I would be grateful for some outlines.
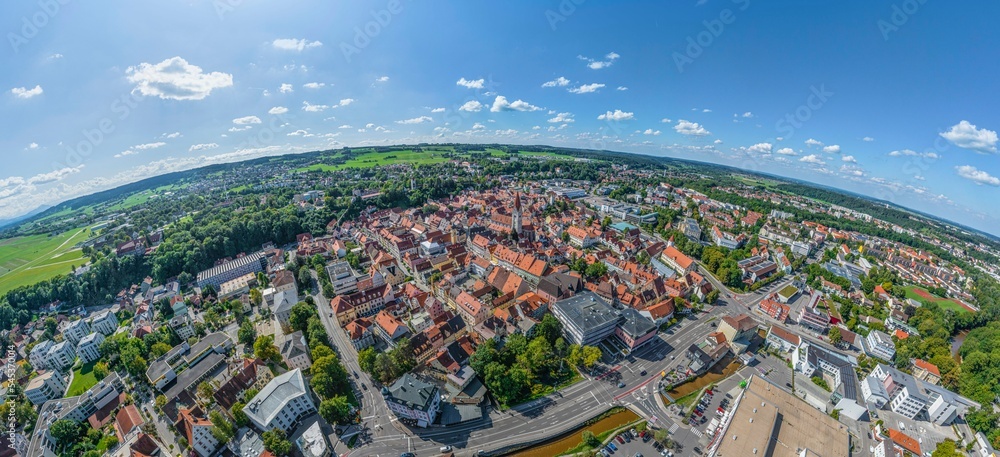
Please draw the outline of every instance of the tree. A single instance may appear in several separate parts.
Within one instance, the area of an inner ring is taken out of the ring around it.
[[[292,306],[290,313],[289,323],[292,329],[296,331],[301,331],[305,332],[307,330],[309,319],[312,317],[318,317],[318,314],[315,308],[310,306],[304,302],[300,302]]]
[[[311,352],[312,360],[318,360],[325,357],[330,356],[335,356],[336,354],[330,347],[323,345],[317,345]]]
[[[720,294],[720,293],[717,289],[713,289],[706,294],[705,298],[705,302],[709,304],[713,304],[718,298]]]
[[[267,431],[262,434],[262,438],[265,449],[280,457],[287,455],[291,452],[292,444],[287,439],[286,433],[282,429],[277,428]]]
[[[210,432],[216,440],[222,443],[227,443],[235,436],[236,432],[235,428],[218,410],[214,410],[209,413],[209,420],[214,425],[210,428]]]
[[[68,419],[61,419],[54,422],[49,428],[49,433],[59,446],[61,447],[76,441],[80,433],[80,428],[78,422]]]
[[[552,314],[548,313],[543,316],[541,321],[536,328],[536,335],[543,338],[551,344],[554,344],[556,340],[561,336],[561,323]]]
[[[358,352],[358,361],[361,369],[365,372],[373,375],[378,354],[373,347],[367,347]]]
[[[97,380],[101,380],[105,378],[110,372],[107,362],[101,361],[95,364],[93,369],[95,376]]]
[[[301,290],[308,290],[311,285],[312,277],[309,268],[305,267],[300,269],[297,276],[298,284]]]
[[[163,355],[170,351],[171,346],[165,343],[161,342],[157,342],[150,347],[150,353],[153,358],[158,358]]]
[[[164,394],[163,396],[162,394],[156,396],[154,401],[155,403],[155,407],[157,410],[161,410],[163,406],[167,403],[167,399]]]
[[[347,372],[336,356],[332,355],[314,361],[311,369],[312,377],[311,384],[313,388],[321,398],[329,399],[335,396],[349,391],[349,384]]]
[[[338,395],[322,401],[319,408],[319,414],[328,422],[333,424],[344,425],[350,422],[352,407],[345,396]]]
[[[601,357],[601,351],[597,347],[589,346],[572,345],[570,348],[570,353],[567,358],[567,362],[573,365],[582,367],[589,370]]]
[[[249,297],[253,305],[259,307],[263,301],[262,293],[258,288],[254,288],[249,291]]]
[[[831,344],[838,345],[844,340],[839,327],[833,327],[829,330],[828,334]]]
[[[241,401],[237,401],[232,405],[230,412],[234,420],[234,424],[239,427],[243,427],[249,424],[249,420],[244,411],[245,403]]]
[[[254,352],[256,357],[266,361],[271,361],[278,362],[280,359],[280,353],[274,342],[274,335],[263,335],[258,337],[254,343]]]
[[[936,448],[931,455],[931,457],[962,457],[966,455],[964,452],[960,452],[957,448],[956,442],[947,438],[946,440],[939,442]]]
[[[257,337],[257,333],[254,324],[248,320],[245,320],[240,326],[238,333],[238,340],[242,343],[248,346],[253,345]]]
[[[600,440],[597,438],[593,432],[589,430],[585,430],[582,434],[582,439],[585,444],[591,447],[595,447],[601,444]]]
[[[209,404],[213,401],[215,389],[208,381],[202,381],[197,387],[197,392],[199,397],[204,404]]]

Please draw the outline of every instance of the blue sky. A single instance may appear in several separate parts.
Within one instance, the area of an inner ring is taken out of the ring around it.
[[[592,0],[478,2],[326,1],[274,2],[235,0],[91,3],[69,0],[4,2],[0,7],[4,69],[0,76],[0,111],[6,128],[0,142],[7,164],[0,173],[0,219],[158,174],[214,163],[332,147],[427,142],[498,142],[608,149],[713,162],[803,179],[877,197],[1000,234],[1000,177],[996,80],[1000,32],[991,21],[1000,11],[1000,3],[983,3],[972,9],[929,0],[871,2],[723,0],[600,2]]]

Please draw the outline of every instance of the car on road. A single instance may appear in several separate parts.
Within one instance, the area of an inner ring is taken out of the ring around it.
[[[362,383],[361,386],[363,389],[363,390],[367,391],[368,389],[366,385]]]
[[[409,452],[405,452],[400,455],[400,457],[415,457],[417,456],[413,453]]]
[[[452,447],[449,445],[445,445],[440,448],[439,451],[443,453],[451,452],[452,451]]]
[[[642,370],[640,373],[641,376],[645,376],[647,375],[647,371],[646,370]]]
[[[617,385],[618,388],[623,388],[627,385],[625,383],[620,381]]]

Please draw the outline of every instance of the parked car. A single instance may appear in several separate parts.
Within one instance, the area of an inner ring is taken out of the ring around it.
[[[616,445],[612,442],[611,444],[610,442],[608,446],[613,450],[611,451],[617,451],[618,449]]]
[[[616,436],[616,439],[620,444],[624,444],[624,440],[621,435],[617,435],[619,436]]]

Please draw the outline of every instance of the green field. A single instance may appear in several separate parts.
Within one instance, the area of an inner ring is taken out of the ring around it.
[[[918,286],[908,286],[904,288],[906,298],[915,300],[922,303],[937,303],[942,309],[954,311],[956,313],[969,313],[971,311],[953,299],[937,297],[930,293],[925,289]],[[931,296],[931,298],[926,298],[917,293],[917,289],[922,292]]]
[[[343,170],[350,168],[368,168],[403,163],[418,165],[442,163],[448,160],[443,155],[452,151],[441,151],[443,150],[425,151],[402,150],[382,153],[376,152],[370,152],[356,156],[348,160],[343,164],[334,165],[324,164],[318,164],[298,169],[297,171],[322,171],[326,172]]]
[[[55,236],[37,235],[11,238],[0,241],[0,294],[24,285],[28,285],[51,278],[59,274],[67,274],[71,272],[71,266],[80,266],[86,263],[81,250],[74,245],[87,239],[91,233],[87,228],[76,228]]]
[[[74,370],[73,379],[68,389],[66,397],[71,397],[83,394],[85,392],[97,383],[96,375],[93,371],[93,367],[97,361],[95,361],[85,364]]]

